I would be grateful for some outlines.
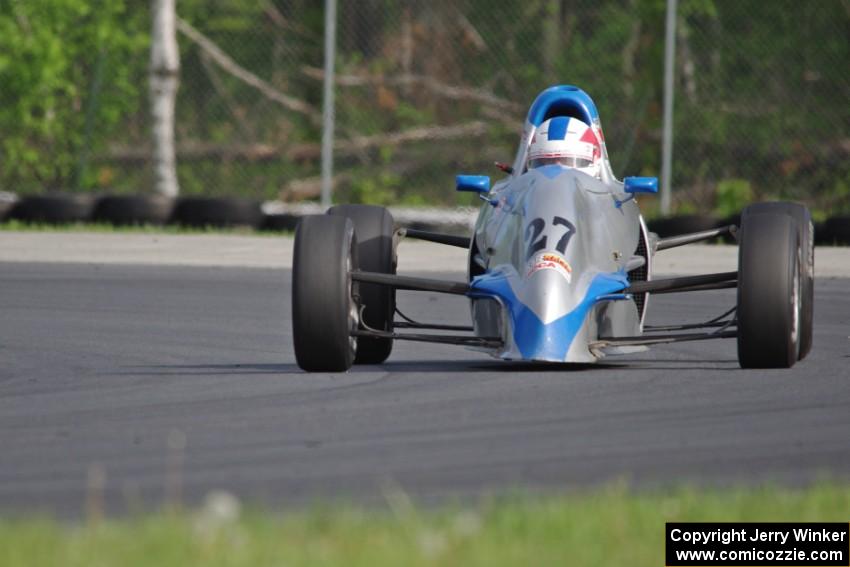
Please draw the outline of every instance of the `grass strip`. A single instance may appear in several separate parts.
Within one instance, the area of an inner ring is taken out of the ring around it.
[[[347,566],[514,565],[600,565],[663,566],[664,524],[668,521],[850,521],[850,485],[822,483],[801,490],[770,486],[758,488],[708,489],[685,488],[652,492],[634,492],[621,485],[586,492],[549,496],[515,494],[491,499],[476,506],[445,506],[417,509],[405,498],[388,498],[389,506],[373,509],[344,504],[324,505],[273,513],[255,510],[237,513],[234,507],[211,503],[194,512],[166,512],[104,521],[63,524],[50,519],[0,519],[0,564],[6,567],[55,566],[180,566],[343,565]]]

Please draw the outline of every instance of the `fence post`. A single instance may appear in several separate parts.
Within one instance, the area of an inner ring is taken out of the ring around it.
[[[174,127],[176,96],[179,83],[179,54],[176,36],[176,23],[175,0],[152,0],[152,26],[150,72],[149,80],[153,143],[154,187],[157,193],[175,198],[179,193],[179,188],[176,171],[176,163],[174,139]]]
[[[674,88],[674,76],[677,0],[667,0],[665,52],[664,67],[664,92],[662,158],[662,166],[661,179],[662,183],[661,196],[661,211],[663,215],[669,215],[671,207],[671,187],[673,140],[673,110]]]
[[[323,122],[321,152],[321,203],[323,207],[329,207],[332,201],[333,159],[334,127],[335,116],[334,111],[334,79],[336,31],[336,0],[325,0],[325,23],[323,101]]]
[[[77,158],[77,164],[74,174],[74,190],[81,191],[86,180],[94,130],[99,107],[99,100],[102,87],[104,70],[107,56],[105,48],[101,45],[95,65],[94,74],[85,105],[86,109],[84,121],[83,144]]]

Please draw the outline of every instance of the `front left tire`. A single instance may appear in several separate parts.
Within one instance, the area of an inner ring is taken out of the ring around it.
[[[356,283],[352,281],[351,272],[358,268],[357,241],[353,223],[346,217],[326,215],[315,215],[302,218],[296,230],[294,246],[292,281],[292,313],[294,350],[298,366],[307,372],[344,372],[351,368],[356,356],[358,344],[353,332],[359,327],[359,309]]]

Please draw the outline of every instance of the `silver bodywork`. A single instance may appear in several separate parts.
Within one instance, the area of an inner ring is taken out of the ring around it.
[[[607,354],[622,353],[593,345],[601,338],[640,335],[648,297],[635,297],[621,293],[634,279],[649,279],[652,248],[636,202],[613,175],[603,143],[601,180],[573,169],[552,165],[529,171],[524,170],[528,145],[536,126],[527,121],[514,164],[514,173],[494,185],[479,213],[469,260],[469,278],[473,287],[472,316],[477,336],[502,338],[504,347],[490,353],[503,359],[569,362],[592,362]],[[602,138],[597,116],[593,125]]]

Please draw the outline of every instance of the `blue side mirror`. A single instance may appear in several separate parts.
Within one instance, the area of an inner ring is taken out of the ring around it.
[[[456,191],[473,192],[481,194],[488,193],[490,190],[490,180],[489,176],[483,175],[456,175]]]
[[[640,193],[658,193],[658,178],[654,177],[626,177],[624,180],[624,191],[631,194]]]

